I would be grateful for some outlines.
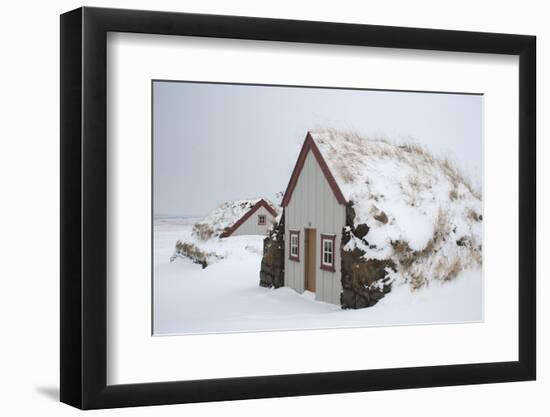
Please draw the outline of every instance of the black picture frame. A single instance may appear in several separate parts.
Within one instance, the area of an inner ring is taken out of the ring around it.
[[[82,409],[88,409],[290,396],[534,380],[536,376],[536,39],[532,36],[273,19],[83,7],[61,15],[61,284],[60,288],[61,352],[61,401]],[[106,41],[108,32],[121,32],[277,41],[514,55],[519,56],[519,301],[519,361],[505,362],[265,376],[121,385],[106,385],[107,365],[107,284],[107,180]]]

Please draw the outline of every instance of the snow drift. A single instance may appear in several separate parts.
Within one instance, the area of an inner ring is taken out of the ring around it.
[[[408,285],[395,286],[382,300],[372,307],[358,310],[342,309],[337,305],[316,301],[313,293],[307,291],[300,294],[287,287],[267,288],[258,285],[258,268],[262,255],[262,236],[238,236],[198,243],[202,249],[226,256],[205,268],[193,263],[186,257],[178,257],[173,262],[169,262],[177,239],[191,240],[193,222],[185,223],[173,220],[154,223],[154,255],[153,326],[155,335],[173,335],[282,330],[322,329],[374,326],[478,322],[483,320],[482,282],[478,271],[464,271],[453,281],[411,291]]]

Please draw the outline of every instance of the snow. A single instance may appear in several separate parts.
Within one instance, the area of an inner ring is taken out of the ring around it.
[[[429,152],[413,142],[401,143],[378,137],[362,137],[355,133],[323,129],[309,132],[332,173],[346,200],[352,202],[356,215],[354,225],[367,224],[370,229],[366,237],[367,243],[353,238],[346,246],[347,251],[357,247],[363,250],[367,259],[393,259],[399,265],[399,254],[395,252],[393,245],[398,241],[406,244],[411,253],[425,251],[428,256],[419,259],[410,271],[403,271],[402,281],[410,281],[412,276],[426,276],[426,282],[447,279],[455,269],[480,268],[482,252],[482,206],[481,193],[472,187],[469,180],[448,160],[435,157]],[[384,212],[388,219],[386,224],[374,218]],[[457,245],[460,240],[466,245]]]
[[[155,226],[167,226],[168,230],[178,225],[194,225],[197,221],[201,220],[201,217],[189,217],[171,218],[167,217],[167,218],[161,217],[163,218],[155,218],[154,221]],[[185,228],[182,230],[186,230],[189,228]]]
[[[206,244],[211,251],[225,254],[224,258],[204,269],[186,258],[179,258],[170,263],[176,241],[192,235],[192,221],[169,220],[155,221],[154,230],[154,335],[165,335],[229,332],[309,329],[415,324],[457,323],[482,321],[482,283],[480,270],[463,271],[454,281],[445,283],[432,282],[427,288],[411,291],[408,285],[397,285],[375,306],[359,310],[342,310],[339,306],[316,301],[312,293],[299,294],[290,288],[268,289],[259,286],[259,273],[263,245],[261,236],[238,236],[221,239],[212,239]]]

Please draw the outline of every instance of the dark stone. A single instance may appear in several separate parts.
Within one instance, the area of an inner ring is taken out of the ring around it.
[[[355,307],[353,308],[358,309],[368,307],[369,307],[369,301],[367,297],[359,294],[356,294],[355,301]]]
[[[366,290],[364,290],[360,293],[357,293],[350,289],[344,289],[341,295],[341,300],[342,308],[347,309],[357,309],[369,307],[375,304],[380,299],[383,297],[383,294],[379,295],[376,295],[376,298],[372,298],[373,293]]]
[[[341,295],[341,304],[343,308],[355,308],[355,292],[350,289],[344,289]]]
[[[271,276],[267,274],[264,270],[261,270],[260,273],[260,286],[264,287],[268,287],[268,288],[272,286],[271,284],[272,278]]]
[[[346,225],[350,225],[353,226],[356,214],[352,204],[351,203],[346,206]]]
[[[354,235],[358,238],[362,238],[365,236],[366,236],[370,229],[366,224],[361,224],[357,226],[354,231]]]
[[[383,291],[371,291],[370,293],[371,297],[371,301],[374,303],[378,302],[381,298],[382,299],[385,294]]]
[[[387,224],[388,220],[388,218],[385,212],[381,211],[373,216],[375,220],[376,220],[384,224]]]

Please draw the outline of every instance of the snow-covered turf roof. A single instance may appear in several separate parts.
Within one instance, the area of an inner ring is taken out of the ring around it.
[[[445,239],[453,242],[466,238],[470,247],[480,248],[482,237],[482,208],[481,193],[472,186],[470,182],[449,160],[436,157],[416,143],[395,143],[384,138],[363,137],[353,132],[344,132],[328,129],[308,132],[282,203],[285,208],[290,200],[307,154],[312,151],[339,204],[352,204],[355,212],[354,225],[365,224],[369,225],[368,244],[361,240],[350,242],[350,250],[355,245],[365,252],[367,259],[387,259],[394,255],[395,242],[405,242],[412,251],[422,251],[436,240],[440,229],[444,229]]]
[[[247,199],[226,202],[220,205],[199,222],[195,225],[202,225],[210,228],[213,232],[214,237],[222,235],[225,231],[229,231],[228,235],[238,227],[240,222],[250,211],[263,206],[275,217],[277,213],[272,203],[266,199],[261,198]]]
[[[384,201],[419,209],[433,204],[429,200],[437,199],[442,204],[445,200],[469,197],[472,201],[480,200],[480,193],[472,187],[469,180],[447,159],[438,159],[427,150],[415,143],[395,143],[383,138],[364,138],[353,132],[341,132],[334,130],[318,130],[309,133],[327,165],[346,201],[354,203],[357,224],[364,223],[373,212],[372,207],[376,206],[381,209],[388,205]]]

